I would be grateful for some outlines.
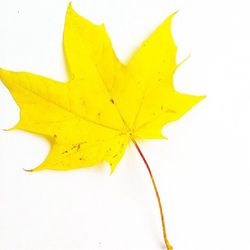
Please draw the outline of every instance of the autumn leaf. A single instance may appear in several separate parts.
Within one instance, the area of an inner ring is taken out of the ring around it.
[[[127,64],[123,65],[115,55],[111,42],[104,25],[96,25],[78,15],[72,8],[71,3],[67,11],[64,32],[64,49],[69,77],[69,81],[65,83],[59,82],[48,78],[25,72],[14,72],[0,69],[0,77],[13,96],[20,108],[20,120],[14,129],[20,129],[43,135],[50,141],[52,149],[45,161],[32,171],[47,169],[60,170],[67,170],[92,166],[105,161],[109,163],[113,173],[122,156],[129,142],[133,142],[143,159],[151,175],[149,167],[136,142],[137,139],[153,139],[164,138],[161,131],[164,125],[176,120],[182,116],[203,98],[203,96],[195,96],[179,93],[174,89],[173,76],[178,66],[176,62],[176,55],[177,49],[171,31],[171,24],[174,14],[170,16],[146,39]],[[164,219],[159,197],[157,197],[161,211],[166,247],[172,249],[166,237]],[[157,189],[152,174],[151,176],[157,196]]]

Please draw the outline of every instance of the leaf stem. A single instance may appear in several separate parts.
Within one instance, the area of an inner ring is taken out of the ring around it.
[[[150,176],[154,189],[157,199],[160,212],[161,219],[162,225],[163,236],[166,248],[169,250],[172,250],[173,248],[169,242],[167,236],[165,222],[165,220],[162,206],[161,201],[157,187],[156,183],[153,176],[152,172],[147,161],[135,140],[132,138],[133,143],[135,146],[143,161],[144,162]]]

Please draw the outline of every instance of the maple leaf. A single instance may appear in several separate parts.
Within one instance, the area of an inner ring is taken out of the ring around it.
[[[69,82],[63,83],[30,73],[8,71],[0,68],[0,78],[10,91],[20,108],[20,120],[14,129],[20,129],[46,136],[50,142],[52,147],[48,156],[44,162],[32,171],[45,169],[66,170],[92,166],[107,161],[113,171],[123,155],[127,145],[132,140],[145,163],[151,176],[160,206],[166,246],[172,249],[166,237],[164,219],[157,189],[152,174],[146,161],[136,142],[137,139],[153,139],[164,138],[161,131],[164,125],[178,119],[203,98],[203,96],[195,96],[179,93],[174,89],[173,76],[178,66],[176,62],[176,55],[177,49],[171,31],[171,24],[174,13],[170,16],[146,39],[127,64],[123,65],[116,56],[113,50],[112,45],[104,25],[96,25],[80,16],[75,12],[70,4],[67,10],[64,33],[64,49],[69,76]]]

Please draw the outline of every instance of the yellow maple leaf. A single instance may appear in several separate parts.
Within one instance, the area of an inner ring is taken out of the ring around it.
[[[45,169],[66,170],[92,166],[107,161],[113,171],[122,157],[128,143],[132,140],[148,167],[145,159],[136,143],[136,139],[150,139],[163,138],[161,131],[164,125],[179,118],[204,97],[178,93],[174,88],[173,76],[178,66],[176,62],[176,55],[177,49],[171,31],[171,23],[174,13],[170,16],[146,39],[127,64],[123,65],[116,56],[113,50],[112,45],[104,25],[96,25],[78,15],[72,8],[71,3],[67,10],[64,33],[64,49],[69,75],[69,82],[63,83],[27,72],[14,72],[0,69],[0,78],[10,91],[20,108],[20,120],[15,128],[24,130],[46,136],[50,141],[52,148],[46,160],[32,171]],[[164,235],[166,246],[171,249],[167,239]],[[151,176],[157,196],[158,192],[152,176]]]

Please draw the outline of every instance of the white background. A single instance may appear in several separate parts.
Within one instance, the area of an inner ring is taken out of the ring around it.
[[[81,14],[97,23],[105,22],[119,58],[125,62],[146,36],[166,17],[175,10],[180,10],[173,22],[173,33],[179,49],[178,57],[179,61],[191,52],[191,57],[178,71],[175,76],[175,86],[180,91],[193,94],[206,94],[207,98],[180,120],[164,128],[164,132],[170,139],[165,141],[145,141],[139,143],[153,170],[162,199],[170,241],[176,250],[221,250],[250,249],[250,123],[249,115],[250,105],[250,64],[249,1],[245,0],[153,0],[73,0],[73,7]],[[45,171],[36,173],[26,173],[21,168],[32,168],[42,162],[49,150],[49,145],[43,138],[20,131],[0,131],[0,250],[157,250],[164,249],[158,207],[147,171],[133,145],[129,146],[115,173],[110,177],[108,165],[68,172]],[[62,80],[67,80],[62,49],[62,36],[64,19],[68,0],[0,0],[0,67],[15,70],[24,70]],[[0,127],[4,129],[12,126],[19,120],[19,111],[5,87],[0,82]]]

